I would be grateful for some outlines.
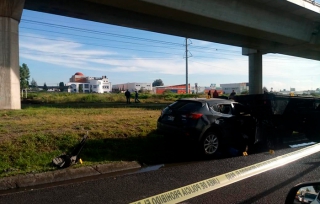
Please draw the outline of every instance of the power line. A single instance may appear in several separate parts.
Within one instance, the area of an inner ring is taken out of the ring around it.
[[[224,51],[237,53],[241,54],[239,51],[231,50],[216,48],[210,47],[198,46],[190,45],[191,48],[201,49],[204,50],[202,49],[207,49],[217,51]]]
[[[102,38],[92,37],[80,35],[66,33],[53,31],[49,31],[40,29],[29,28],[25,27],[19,27],[21,28],[34,30],[47,32],[61,34],[66,35],[70,35],[74,37],[75,36],[87,38],[101,40],[105,41],[109,40],[110,42],[110,39]],[[111,43],[112,42],[117,42],[129,44],[139,45],[146,46],[150,46],[150,44],[145,44],[132,42],[116,40],[112,39]],[[177,48],[163,46],[152,45],[152,47],[166,48],[180,50]],[[181,49],[183,48],[182,46]]]
[[[60,28],[70,30],[85,32],[95,34],[101,34],[111,36],[128,39],[137,40],[141,40],[149,42],[153,42],[163,44],[174,45],[183,46],[183,44],[176,43],[172,42],[156,40],[145,38],[136,37],[132,36],[117,34],[107,32],[99,31],[92,30],[74,27],[68,26],[59,25],[55,24],[39,22],[40,21],[25,20],[23,19],[20,21],[24,22],[41,25],[57,28]]]
[[[102,47],[107,47],[121,49],[141,51],[156,53],[164,54],[168,54],[179,55],[180,57],[180,54],[172,53],[163,52],[151,51],[141,50],[129,48],[125,48],[110,46],[104,46],[95,44],[83,43],[81,44],[83,44]],[[66,42],[74,42],[72,41],[62,40],[58,40],[50,38],[39,37],[24,35],[19,34],[21,35],[19,36],[29,37],[39,39],[44,39],[57,41]],[[213,53],[219,55],[229,55],[231,54],[219,53],[208,51],[203,51],[203,49],[202,49],[201,53],[205,52],[206,53]],[[152,45],[152,47],[169,48],[167,47]],[[130,43],[132,42],[119,41],[119,42]],[[195,50],[195,52],[201,52],[199,51]],[[238,55],[232,54],[235,56],[240,56]],[[140,44],[138,43],[131,43],[134,44]],[[170,47],[169,49],[174,49]],[[212,56],[212,58],[216,58],[214,57]],[[180,49],[175,49],[178,50]],[[99,39],[98,37],[97,39]]]
[[[142,38],[125,35],[116,34],[107,32],[97,31],[86,29],[74,27],[60,25],[48,23],[45,23],[37,21],[27,20],[23,19],[22,21],[25,21],[32,24],[37,24],[46,26],[51,27],[56,27],[69,30],[75,30],[83,32],[98,34],[102,34],[107,35],[114,37],[118,37],[122,38],[138,40],[142,41],[153,42],[162,44],[173,45],[181,47],[185,46],[183,44],[165,41],[155,40],[146,38]],[[224,51],[236,53],[240,53],[237,51],[224,49],[216,48],[201,46],[197,46],[191,45],[192,48],[201,49],[201,50],[206,49],[208,49],[218,51]],[[32,28],[27,28],[30,29]]]
[[[134,51],[149,52],[163,54],[167,54],[180,56],[180,54],[173,53],[161,52],[146,50],[142,50],[129,48],[125,47],[127,48],[112,46],[106,46],[94,44],[86,43],[81,43],[87,45],[91,45],[101,47],[113,48],[118,49],[132,50]],[[48,38],[38,37],[23,35],[19,35],[21,36],[34,38],[39,39],[43,39],[56,41],[65,42],[70,42],[74,43],[73,41],[61,40],[54,39]]]
[[[105,59],[124,60],[142,60],[140,59],[147,60],[155,60],[159,59],[164,60],[162,59],[169,60],[181,60],[181,58],[174,58],[156,57],[126,57],[108,56],[99,56],[101,57],[96,56],[80,54],[61,53],[50,52],[36,51],[31,51],[33,52],[21,50],[20,53],[23,54],[32,54],[39,53],[39,55],[44,56],[61,56],[61,55],[74,58],[74,59],[78,59],[79,58],[83,59],[83,57],[90,57],[90,59]]]
[[[161,54],[166,54],[176,56],[183,56],[179,53],[175,53],[161,52],[146,50],[135,49],[124,47],[126,48],[120,47],[110,46],[93,44],[87,43],[82,43],[82,44],[95,46],[111,48],[120,49],[130,50],[137,51]],[[242,55],[229,54],[223,53],[214,53],[215,54],[212,56],[200,56],[194,55],[195,58],[202,58],[221,59],[226,59],[236,61],[246,61],[248,60],[243,60],[231,58],[215,57],[214,55],[226,55],[231,56],[229,55],[237,56],[241,57]],[[60,40],[52,39],[50,38],[38,37],[23,35],[19,35],[21,36],[34,38],[39,39],[43,39],[55,41],[66,42],[70,42],[74,43],[74,41]],[[271,57],[269,56],[267,60],[264,61],[273,62],[273,59],[278,60],[283,60],[283,61],[288,60],[280,57],[275,56]],[[58,54],[71,55],[73,54],[67,53],[55,53],[57,55]],[[147,59],[146,57],[140,58],[141,57],[137,58],[135,59]],[[76,55],[80,56],[82,55],[77,53]],[[130,60],[131,59],[123,58],[122,59]],[[298,59],[293,59],[296,61],[298,61]],[[49,53],[53,53],[55,52],[46,52]],[[92,55],[87,55],[88,56],[92,57]],[[93,58],[94,59],[100,59],[98,58]],[[208,53],[213,53],[211,52],[209,51]],[[198,52],[200,51],[196,51],[194,52]],[[163,59],[165,58],[161,58],[159,59]],[[115,58],[114,55],[113,58]]]

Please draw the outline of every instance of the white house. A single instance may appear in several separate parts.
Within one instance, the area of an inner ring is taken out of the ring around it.
[[[106,76],[98,77],[85,77],[82,73],[78,72],[70,78],[70,82],[67,83],[68,86],[70,86],[70,92],[75,93],[80,93],[78,92],[85,93],[107,93],[111,92],[111,83]]]
[[[97,93],[110,93],[112,88],[111,83],[106,76],[102,76],[101,78],[95,77],[87,77],[87,81],[89,82],[90,86],[90,92]]]

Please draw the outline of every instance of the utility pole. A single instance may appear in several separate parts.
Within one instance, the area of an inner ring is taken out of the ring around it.
[[[186,64],[186,94],[190,93],[188,91],[188,57],[189,59],[188,53],[189,55],[188,46],[188,39],[186,36],[185,41],[185,50],[186,54],[185,52]],[[191,54],[190,57],[192,57],[192,54],[190,53]],[[189,43],[192,44],[192,43],[193,42]]]
[[[188,47],[187,38],[185,38],[185,42],[186,54],[186,94],[188,94]]]

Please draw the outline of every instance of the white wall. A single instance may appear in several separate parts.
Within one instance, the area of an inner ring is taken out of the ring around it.
[[[99,93],[107,93],[111,92],[111,83],[106,80],[102,79],[103,80],[89,80],[90,86],[90,90],[91,88],[92,92]]]
[[[127,89],[131,92],[133,92],[137,90],[138,91],[144,89],[142,90],[147,90],[152,91],[152,83],[126,83],[122,84],[117,84],[112,86],[112,89],[116,89],[119,90],[117,89],[124,90],[122,89],[127,90]]]
[[[230,84],[220,84],[220,86],[225,93],[228,94],[232,92],[233,90],[238,94],[239,94],[244,91],[248,91],[249,90],[249,86],[248,88],[247,83],[232,83]]]

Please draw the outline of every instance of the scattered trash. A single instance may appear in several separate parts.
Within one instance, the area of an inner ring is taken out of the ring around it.
[[[53,165],[58,167],[59,168],[65,168],[77,163],[79,161],[82,165],[82,161],[80,157],[79,159],[78,157],[81,151],[84,146],[86,141],[88,138],[88,131],[87,133],[83,138],[79,144],[75,146],[74,150],[69,154],[67,154],[61,155],[53,159],[52,162]]]

